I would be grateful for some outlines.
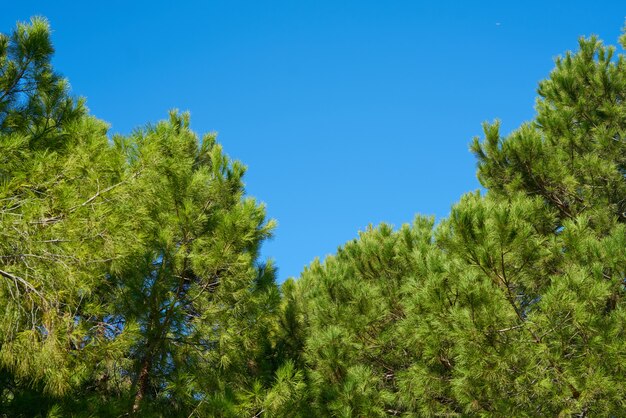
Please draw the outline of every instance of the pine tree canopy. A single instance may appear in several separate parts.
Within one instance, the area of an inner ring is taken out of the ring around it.
[[[434,227],[432,220],[418,217],[413,224],[394,231],[386,224],[369,230],[322,263],[315,261],[289,291],[297,296],[286,301],[299,311],[299,324],[307,332],[299,335],[309,402],[316,416],[366,417],[375,416],[620,416],[626,408],[624,386],[626,347],[624,343],[626,259],[626,105],[626,60],[595,38],[581,39],[579,51],[559,58],[549,78],[539,84],[536,119],[503,138],[497,122],[484,125],[485,139],[475,139],[471,147],[478,159],[478,176],[487,193],[469,193],[453,206],[449,217]]]
[[[243,180],[245,166],[227,156],[213,133],[199,137],[191,130],[189,114],[171,110],[168,118],[127,135],[109,135],[107,124],[90,115],[81,100],[71,97],[67,82],[50,66],[53,50],[47,20],[37,17],[0,37],[0,305],[0,417],[346,417],[499,416],[622,416],[626,403],[626,57],[594,38],[580,39],[579,49],[558,58],[549,78],[539,84],[535,118],[504,137],[497,122],[484,124],[484,135],[470,144],[478,163],[478,177],[485,190],[464,194],[442,221],[420,216],[397,229],[385,224],[369,228],[322,261],[316,260],[299,277],[276,286],[274,263],[259,259],[261,244],[271,236],[276,222],[267,219],[264,206],[246,195]]]
[[[51,47],[47,22],[36,18],[29,24],[19,24],[13,34],[2,38],[0,176],[0,298],[5,308],[0,323],[0,411],[8,416],[66,415],[107,416],[130,414],[173,416],[238,415],[257,405],[244,405],[240,398],[255,384],[263,384],[273,376],[268,340],[279,298],[272,264],[258,261],[259,246],[271,233],[274,223],[266,221],[264,207],[244,195],[243,182],[244,166],[227,158],[213,134],[200,139],[189,129],[189,116],[172,111],[169,119],[125,137],[107,138],[107,125],[86,114],[80,103],[68,96],[66,82],[50,68]]]

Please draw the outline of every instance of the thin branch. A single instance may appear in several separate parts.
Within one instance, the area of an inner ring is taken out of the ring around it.
[[[45,303],[47,306],[48,302],[47,300],[34,286],[24,279],[2,270],[0,270],[0,275],[8,279],[13,280],[16,284],[20,283],[29,291],[31,291],[40,297]]]
[[[524,325],[522,324],[514,326],[513,326],[497,330],[495,331],[501,333],[502,333],[513,330],[519,329],[524,327]]]
[[[69,212],[72,212],[81,207],[83,207],[89,204],[99,197],[102,194],[106,193],[131,180],[136,178],[140,174],[142,170],[138,170],[140,171],[135,172],[132,176],[106,188],[102,190],[98,190],[94,195],[82,203],[73,207],[69,209]]]

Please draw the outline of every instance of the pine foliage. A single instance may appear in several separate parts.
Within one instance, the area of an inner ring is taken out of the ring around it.
[[[560,57],[549,78],[539,84],[536,117],[509,135],[501,136],[498,122],[484,125],[484,139],[476,138],[470,147],[478,159],[478,177],[486,191],[465,194],[440,223],[422,216],[396,230],[385,224],[367,229],[322,262],[315,260],[297,280],[290,279],[277,288],[273,263],[259,261],[260,245],[272,235],[274,222],[266,219],[264,206],[244,194],[244,165],[228,158],[212,133],[199,138],[190,128],[189,114],[172,111],[167,119],[124,136],[109,136],[107,125],[87,113],[82,100],[70,97],[67,82],[51,68],[50,30],[45,19],[37,18],[0,37],[0,304],[0,417],[110,416],[223,417],[620,416],[626,407],[626,293],[626,58],[594,37],[580,40],[579,50]]]
[[[418,217],[415,224],[396,231],[385,225],[367,231],[321,263],[314,262],[296,283],[307,331],[303,348],[309,396],[318,416],[420,416],[447,415],[618,416],[624,409],[624,366],[626,359],[623,328],[626,267],[626,181],[625,177],[626,59],[594,38],[580,40],[580,50],[558,59],[550,78],[540,83],[536,118],[505,138],[499,134],[499,123],[485,124],[485,139],[475,139],[471,147],[478,159],[478,177],[488,192],[466,194],[452,209],[449,217],[434,227],[431,221]]]
[[[201,140],[190,130],[188,115],[171,112],[169,120],[140,130],[127,137],[107,137],[107,125],[86,114],[80,101],[69,97],[66,82],[49,66],[52,52],[47,23],[39,18],[28,24],[19,24],[12,35],[0,38],[0,159],[0,299],[4,308],[0,321],[0,411],[8,416],[118,416],[126,413],[160,416],[239,416],[241,411],[251,407],[240,399],[255,381],[267,386],[275,369],[265,358],[279,296],[272,264],[258,262],[259,245],[270,236],[274,223],[265,219],[265,208],[243,194],[244,165],[228,158],[212,134]]]

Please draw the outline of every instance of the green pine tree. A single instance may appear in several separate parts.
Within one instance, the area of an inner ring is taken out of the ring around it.
[[[257,261],[260,245],[271,233],[273,222],[265,220],[265,208],[243,194],[243,165],[227,158],[212,134],[200,140],[189,128],[189,116],[172,112],[169,120],[138,131],[129,137],[108,138],[106,125],[86,113],[81,103],[68,96],[67,83],[53,71],[50,62],[52,51],[47,23],[39,18],[28,24],[19,24],[12,35],[1,37],[0,122],[0,300],[4,309],[0,324],[0,410],[9,416],[117,416],[128,413],[146,416],[237,416],[257,413],[263,409],[262,401],[249,399],[248,392],[257,385],[265,395],[276,367],[270,348],[280,296],[274,281],[274,265]],[[277,388],[272,396],[281,397]]]
[[[110,315],[111,326],[116,327],[120,320],[124,325],[123,335],[129,344],[122,358],[129,365],[108,371],[127,383],[132,399],[132,411],[144,408],[187,416],[194,411],[199,417],[207,414],[218,415],[224,404],[235,412],[240,405],[237,397],[240,390],[248,388],[255,379],[264,380],[266,371],[258,358],[263,349],[271,314],[279,300],[272,264],[257,264],[259,246],[269,235],[274,223],[266,222],[264,208],[251,199],[243,197],[243,166],[237,162],[231,163],[211,134],[205,136],[201,144],[189,128],[188,116],[172,113],[169,122],[163,122],[120,141],[132,156],[132,171],[141,173],[129,187],[128,211],[134,211],[131,235],[138,241],[126,256],[112,266],[112,280],[117,290],[115,315]]]
[[[626,275],[626,181],[625,177],[626,77],[625,58],[593,38],[581,40],[579,51],[558,59],[550,78],[540,84],[536,119],[503,139],[498,124],[485,125],[485,139],[471,144],[478,158],[478,176],[488,193],[470,193],[454,206],[449,217],[435,227],[421,220],[418,227],[405,227],[394,233],[386,226],[366,232],[321,264],[315,261],[296,284],[307,332],[302,350],[306,388],[318,416],[420,416],[447,415],[618,416],[624,408],[624,279]]]
[[[76,101],[68,95],[66,82],[52,71],[50,64],[52,51],[47,23],[42,19],[33,19],[30,24],[19,24],[11,36],[0,35],[0,298],[3,308],[0,324],[0,365],[5,383],[0,400],[3,409],[33,416],[53,397],[64,396],[88,374],[88,356],[76,355],[83,348],[90,325],[79,318],[91,318],[93,306],[85,302],[92,297],[97,298],[97,289],[105,276],[110,238],[104,231],[108,229],[107,211],[98,197],[122,179],[118,156],[108,144],[105,124],[86,115],[80,101]],[[115,194],[109,194],[111,205],[115,204]]]

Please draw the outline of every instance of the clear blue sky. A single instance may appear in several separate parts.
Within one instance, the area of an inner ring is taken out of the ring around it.
[[[111,133],[129,133],[133,128],[165,118],[169,109],[190,110],[196,132],[216,131],[228,155],[247,164],[247,193],[266,203],[269,216],[279,221],[274,240],[264,245],[263,255],[277,261],[280,281],[297,274],[317,256],[324,257],[372,223],[388,222],[396,226],[411,221],[417,212],[442,218],[463,193],[477,189],[475,160],[468,150],[470,138],[481,134],[481,122],[500,118],[506,133],[533,117],[537,82],[548,75],[557,54],[576,48],[579,35],[597,34],[608,43],[615,44],[626,15],[625,1],[510,2],[502,1],[289,1],[113,1],[91,2],[12,1],[2,5],[0,32],[9,32],[16,22],[37,14],[48,17],[54,32],[56,69],[69,79],[75,95],[85,96],[92,113],[111,124]]]

